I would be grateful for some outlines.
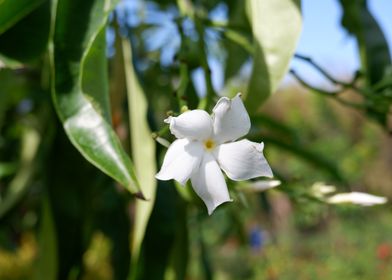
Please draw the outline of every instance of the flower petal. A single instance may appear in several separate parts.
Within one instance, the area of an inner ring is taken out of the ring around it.
[[[264,144],[252,142],[246,139],[236,142],[219,145],[214,152],[214,154],[218,161],[220,166],[225,172],[230,179],[238,181],[241,180],[245,180],[261,176],[273,177],[272,171],[263,155]]]
[[[208,214],[211,215],[215,208],[224,202],[231,201],[225,180],[223,175],[217,163],[213,157],[210,153],[205,153],[200,167],[197,172],[192,175],[191,180],[193,188],[198,195],[204,202],[206,205],[208,210]]]
[[[384,204],[388,201],[386,197],[377,196],[366,193],[358,192],[351,192],[349,193],[339,193],[332,196],[327,199],[327,202],[333,204],[340,204],[349,203],[358,205],[363,206],[371,206],[380,204]]]
[[[183,138],[187,138],[193,140],[204,140],[208,138],[212,135],[212,119],[208,113],[202,110],[192,110],[183,113],[177,117],[170,117],[165,120],[166,123],[170,124],[170,130],[173,135],[180,139]]]
[[[240,94],[238,94],[231,100],[226,97],[222,97],[217,103],[213,110],[213,117],[214,137],[218,142],[223,143],[229,141],[233,141],[245,135],[249,132],[251,125],[249,116],[241,99]]]
[[[172,143],[167,152],[164,159],[161,169],[155,176],[158,180],[169,180],[173,179],[184,185],[190,177],[193,172],[199,167],[202,158],[203,152],[203,148],[201,142],[191,141],[187,139],[178,139]]]

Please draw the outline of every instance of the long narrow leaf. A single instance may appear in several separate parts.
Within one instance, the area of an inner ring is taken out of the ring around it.
[[[34,273],[32,279],[35,280],[49,280],[56,279],[58,266],[57,247],[56,233],[54,223],[52,211],[49,200],[47,195],[43,198],[42,207],[42,215],[40,228],[39,233],[39,238],[38,257],[34,267]]]
[[[377,21],[367,7],[367,1],[347,0],[340,0],[343,9],[342,26],[351,34],[356,38],[363,69],[370,86],[380,81],[383,77],[388,66],[391,65],[391,57],[389,50],[388,43],[382,30]]]
[[[300,6],[300,0],[249,0],[248,12],[250,19],[254,38],[255,52],[253,62],[253,68],[246,97],[246,103],[247,109],[251,112],[255,112],[260,105],[276,90],[279,83],[288,69],[289,63],[293,55],[302,27],[302,20]]]
[[[131,141],[132,151],[136,172],[145,195],[148,201],[136,200],[134,222],[132,240],[132,263],[136,265],[141,245],[144,238],[146,227],[152,211],[155,199],[156,191],[156,181],[155,177],[156,171],[155,146],[147,120],[147,109],[148,104],[144,93],[135,74],[132,61],[132,49],[128,39],[123,39],[122,44],[126,81],[129,109],[129,113],[131,133]]]
[[[52,88],[52,94],[56,109],[68,136],[72,143],[86,159],[125,187],[132,193],[142,196],[133,168],[133,164],[123,148],[111,125],[108,95],[108,83],[105,36],[105,28],[109,13],[113,8],[116,1],[88,0],[84,1],[66,0],[53,0],[52,31],[50,50],[52,66],[52,77],[54,81]]]

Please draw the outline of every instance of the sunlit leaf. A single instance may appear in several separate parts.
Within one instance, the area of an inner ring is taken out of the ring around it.
[[[286,72],[293,54],[301,31],[302,21],[300,6],[300,0],[250,0],[248,3],[248,12],[251,23],[254,40],[255,51],[253,61],[253,67],[245,102],[248,110],[252,112],[256,111],[265,100],[275,91]]]
[[[144,92],[140,85],[134,70],[132,60],[132,51],[130,43],[127,39],[123,39],[122,43],[124,62],[126,80],[128,97],[132,154],[135,166],[135,170],[147,201],[136,200],[134,222],[132,240],[132,261],[136,265],[148,221],[154,205],[156,192],[156,181],[155,177],[156,171],[155,142],[152,137],[150,129],[147,120],[147,114],[148,104]]]
[[[67,0],[54,1],[51,46],[50,50],[52,66],[52,73],[54,81],[53,90],[53,98],[57,112],[68,136],[73,144],[87,160],[120,183],[131,192],[141,196],[139,185],[136,178],[131,160],[122,147],[120,142],[112,128],[111,124],[108,95],[108,83],[105,36],[105,27],[108,16],[116,1],[106,1],[92,0],[79,2]]]

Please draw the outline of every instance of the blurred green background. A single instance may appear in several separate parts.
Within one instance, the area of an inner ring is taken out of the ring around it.
[[[330,205],[315,195],[315,186],[334,185],[338,192],[359,191],[392,198],[392,72],[391,57],[392,35],[391,3],[379,0],[277,1],[181,0],[150,1],[134,0],[112,1],[87,0],[82,3],[71,0],[2,0],[0,4],[0,279],[304,279],[392,279],[392,208],[390,203],[369,207],[348,204]],[[232,97],[242,91],[253,123],[248,139],[265,143],[264,153],[281,185],[265,192],[256,191],[255,184],[267,181],[227,182],[234,202],[221,205],[211,217],[188,183],[184,190],[171,181],[156,181],[153,176],[161,164],[166,148],[163,144],[175,140],[162,120],[169,114],[179,115],[186,105],[189,109],[202,108],[209,112],[221,95]],[[139,200],[142,192],[148,201]]]

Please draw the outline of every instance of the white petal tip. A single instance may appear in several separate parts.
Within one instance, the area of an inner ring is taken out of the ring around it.
[[[181,185],[184,186],[186,185],[187,180],[185,181],[181,181],[175,178],[170,177],[163,175],[165,174],[157,173],[155,176],[155,178],[162,181],[166,181],[174,179],[177,182]]]
[[[230,107],[231,104],[231,100],[227,97],[221,97],[216,104],[213,109],[213,112],[216,113],[217,109],[219,109],[223,111],[221,112],[226,112]]]
[[[263,165],[262,172],[262,174],[260,176],[266,177],[272,179],[270,178],[274,178],[274,176],[271,168],[266,161]]]
[[[188,180],[182,181],[180,181],[176,179],[174,180],[179,183],[181,186],[185,186]]]
[[[171,179],[168,179],[163,176],[162,175],[160,172],[156,174],[155,177],[156,179],[164,181],[169,180]]]
[[[264,148],[264,143],[262,142],[256,145],[255,146],[257,150],[257,151],[262,152],[263,152]]]
[[[268,172],[263,176],[269,178],[273,178],[274,176],[272,172],[272,170],[268,170],[270,171]]]
[[[173,117],[171,116],[167,117],[169,118],[164,119],[164,123],[170,124],[173,119]]]
[[[214,212],[217,207],[227,202],[233,202],[233,199],[227,199],[229,200],[222,201],[210,206],[206,205],[207,207],[209,217],[210,216],[211,216],[213,212]]]

